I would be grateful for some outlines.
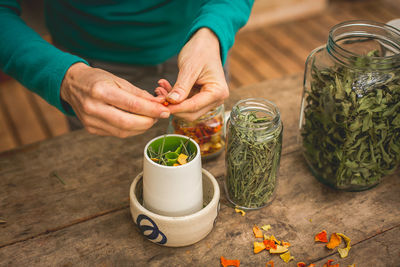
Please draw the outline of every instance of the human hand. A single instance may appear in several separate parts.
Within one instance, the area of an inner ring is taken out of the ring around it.
[[[62,99],[69,103],[89,133],[100,135],[109,135],[123,138],[143,133],[153,125],[157,120],[157,118],[168,118],[170,114],[170,110],[162,105],[165,100],[164,96],[155,97],[147,92],[136,87],[127,81],[116,76],[106,71],[88,66],[83,63],[76,63],[69,68],[65,76],[60,89],[60,94]]]
[[[213,108],[222,104],[224,100],[229,96],[228,86],[226,82],[220,56],[220,50],[219,41],[216,35],[208,28],[200,28],[192,37],[181,50],[178,57],[178,62],[179,72],[176,83],[173,87],[165,85],[161,82],[160,86],[168,92],[167,101],[173,104],[168,106],[171,113],[190,121],[194,120]]]

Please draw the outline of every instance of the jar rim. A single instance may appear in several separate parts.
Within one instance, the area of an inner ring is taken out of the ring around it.
[[[371,57],[374,68],[379,69],[387,68],[389,64],[399,65],[400,67],[400,30],[390,25],[378,22],[367,20],[351,20],[342,22],[333,26],[329,32],[327,47],[328,53],[341,63],[345,65],[354,63],[358,57],[364,57],[362,55],[355,53],[344,48],[339,44],[337,42],[350,37],[361,37],[388,41],[392,49],[398,50],[398,52],[388,56]],[[373,30],[378,30],[382,33],[373,32]],[[359,30],[355,30],[353,29],[359,26]],[[362,68],[361,66],[357,66],[355,67]],[[393,66],[389,67],[393,69]]]
[[[249,129],[254,130],[267,130],[272,131],[279,127],[281,123],[280,112],[276,104],[266,99],[262,98],[249,98],[238,101],[231,110],[230,120],[232,124],[236,127]],[[238,119],[240,111],[246,111],[248,110],[260,111],[264,112],[268,111],[272,116],[271,120],[255,124],[254,122],[250,124],[258,127],[249,127],[249,125],[244,126],[236,123],[240,121]],[[250,103],[253,106],[249,106]]]

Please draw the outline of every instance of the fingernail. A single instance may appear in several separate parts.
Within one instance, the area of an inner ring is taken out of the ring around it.
[[[162,112],[160,115],[161,118],[168,118],[170,114],[169,112]]]
[[[179,95],[178,93],[174,92],[170,94],[169,93],[168,98],[169,98],[175,101],[178,101],[180,96]]]

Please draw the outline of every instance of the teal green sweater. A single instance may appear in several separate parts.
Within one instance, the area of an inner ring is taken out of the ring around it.
[[[227,53],[233,44],[236,32],[246,23],[254,0],[97,0],[45,0],[46,23],[55,43],[64,48],[71,53],[63,52],[45,41],[20,19],[21,8],[16,0],[0,0],[0,68],[6,73],[18,80],[25,86],[65,113],[60,101],[60,87],[65,73],[70,66],[77,62],[87,62],[83,59],[95,59],[99,60],[140,65],[153,65],[158,64],[176,55],[194,32],[202,27],[208,27],[217,35],[220,41],[222,63],[226,60]]]

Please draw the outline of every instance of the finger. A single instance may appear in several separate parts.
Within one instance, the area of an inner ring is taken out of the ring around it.
[[[199,68],[195,69],[184,66],[180,68],[178,75],[177,80],[172,89],[169,93],[167,97],[167,101],[174,104],[180,103],[185,99],[186,99],[195,83],[199,75]]]
[[[116,76],[115,75],[115,79],[114,84],[115,82],[116,86],[123,90],[140,97],[151,101],[155,101],[161,103],[160,100],[155,97],[148,92],[135,86],[129,82],[123,79]]]
[[[229,96],[229,91],[227,90],[211,88],[211,86],[205,87],[198,93],[178,104],[169,106],[170,112],[174,114],[179,113],[195,113],[199,111],[216,102],[221,102]]]
[[[211,110],[223,104],[223,101],[218,101],[211,104],[196,112],[189,113],[189,112],[174,113],[175,116],[182,118],[188,121],[193,121],[199,118],[206,113]]]
[[[110,105],[118,107],[120,109],[133,113],[155,118],[168,118],[170,113],[168,108],[164,107],[161,103],[152,100],[158,99],[154,97],[150,100],[128,92],[116,86],[109,83],[103,84],[97,84],[93,89],[93,97]],[[92,111],[93,107],[86,107],[87,111],[86,113],[90,113]],[[158,100],[162,100],[159,97]],[[90,105],[90,102],[86,104]]]
[[[90,133],[91,134],[102,136],[112,136],[112,134],[102,129],[97,128],[93,127],[85,127],[86,131]]]
[[[106,124],[116,128],[119,130],[128,131],[143,131],[148,129],[153,126],[153,125],[157,120],[153,118],[140,115],[136,114],[129,113],[118,109],[113,106],[103,104],[99,103],[98,105],[97,112],[91,116],[88,116],[97,119],[95,120],[90,117],[91,121],[87,123],[92,123],[97,122],[94,126],[98,126],[102,123],[106,123]],[[107,130],[113,130],[112,129],[105,129]]]
[[[153,97],[150,93],[134,85],[126,80],[116,76],[113,78],[115,78],[114,83],[120,88],[130,93],[134,94],[143,98],[151,100]]]
[[[156,94],[158,95],[167,96],[168,94],[168,92],[165,88],[161,87],[157,87],[155,90]]]
[[[172,87],[170,83],[165,79],[160,79],[158,82],[159,86],[162,87],[168,91],[166,92],[170,92],[172,89]]]

